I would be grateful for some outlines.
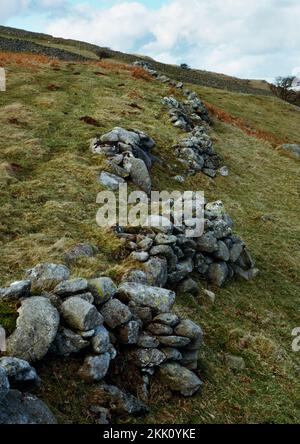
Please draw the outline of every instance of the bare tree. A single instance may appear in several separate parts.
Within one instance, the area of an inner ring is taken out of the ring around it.
[[[271,88],[274,93],[284,100],[288,100],[288,98],[290,94],[290,89],[292,85],[293,81],[295,77],[293,76],[281,77],[283,76],[278,76],[275,81],[275,85]]]

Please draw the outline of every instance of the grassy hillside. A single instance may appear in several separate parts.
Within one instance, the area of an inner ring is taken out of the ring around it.
[[[55,37],[45,34],[31,32],[8,27],[0,26],[0,37],[4,38],[4,43],[8,44],[10,39],[19,39],[12,44],[10,50],[17,46],[17,51],[29,52],[25,44],[23,49],[17,44],[18,40],[27,43],[28,41],[39,45],[41,53],[47,55],[49,54],[49,48],[62,50],[70,53],[91,59],[106,58],[113,59],[127,63],[131,63],[137,60],[149,60],[149,57],[123,53],[109,48],[105,48],[92,44],[80,41]],[[251,93],[258,95],[272,95],[267,82],[259,80],[247,80],[212,72],[197,69],[185,70],[175,65],[169,65],[150,59],[151,63],[155,69],[163,73],[173,79],[194,84],[238,92]],[[7,48],[5,44],[2,49]],[[1,40],[0,42],[0,50],[1,48]]]
[[[0,64],[6,67],[8,80],[7,92],[0,95],[0,286],[22,277],[25,270],[40,261],[62,261],[64,250],[78,242],[87,241],[98,246],[98,254],[93,258],[80,259],[72,269],[72,275],[89,277],[101,270],[117,279],[124,267],[124,248],[119,240],[96,225],[96,196],[101,187],[96,181],[97,173],[105,164],[105,159],[90,153],[88,140],[96,134],[104,132],[115,126],[136,127],[150,134],[158,142],[154,153],[169,163],[169,171],[156,164],[152,172],[154,189],[185,189],[204,190],[209,199],[222,199],[236,223],[236,230],[244,238],[257,262],[262,274],[253,282],[238,281],[216,292],[217,298],[214,306],[202,297],[198,302],[191,296],[177,296],[177,310],[200,323],[205,331],[205,346],[201,353],[200,366],[205,386],[202,394],[190,399],[162,396],[157,383],[152,385],[151,414],[140,421],[182,423],[278,423],[299,422],[299,356],[291,351],[291,330],[299,325],[299,266],[300,256],[299,197],[300,189],[299,162],[283,155],[276,148],[278,139],[299,143],[299,110],[273,97],[230,92],[213,88],[191,85],[210,106],[214,114],[211,134],[230,171],[230,177],[212,180],[201,174],[188,180],[181,186],[171,178],[182,172],[172,151],[172,144],[182,133],[171,125],[162,108],[161,97],[171,92],[168,87],[152,80],[137,78],[132,67],[112,60],[71,63],[50,60],[42,56],[11,54],[0,54]],[[38,368],[44,383],[40,396],[51,406],[61,422],[89,422],[85,407],[87,389],[76,379],[74,365],[54,362]],[[224,364],[225,353],[243,356],[247,369],[237,374]],[[14,323],[14,308],[3,304],[0,308],[0,322],[12,329]],[[95,119],[97,126],[87,124],[81,118],[88,116]]]

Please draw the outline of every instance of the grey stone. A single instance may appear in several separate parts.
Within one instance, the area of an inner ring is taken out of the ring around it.
[[[144,332],[140,335],[137,344],[140,348],[157,348],[159,344],[159,342],[155,337]]]
[[[94,304],[94,295],[93,297],[92,293],[88,292],[86,293],[81,293],[77,295],[75,295],[82,299],[90,303],[90,304]]]
[[[151,323],[147,328],[147,332],[148,330],[151,334],[161,336],[169,336],[173,334],[173,330],[170,326],[161,324],[159,323]]]
[[[5,301],[16,300],[21,298],[30,296],[31,282],[30,280],[25,280],[21,281],[13,282],[9,287],[5,288],[0,288],[0,302],[1,300]]]
[[[145,263],[144,268],[146,275],[146,279],[147,279],[145,283],[147,283],[152,286],[159,287],[164,287],[167,282],[168,276],[168,264],[166,258],[156,257],[152,257]]]
[[[64,257],[67,263],[70,263],[81,257],[93,257],[95,253],[93,247],[89,244],[85,243],[81,243],[71,248],[67,251],[65,252]]]
[[[185,367],[191,370],[196,370],[198,366],[198,350],[183,350],[182,353],[182,358],[180,363]]]
[[[12,425],[21,424],[56,424],[57,422],[55,418],[47,406],[40,400],[36,397],[30,394],[24,394],[16,390],[10,390],[6,396],[0,402],[0,424],[14,424]]]
[[[171,271],[175,271],[178,260],[176,255],[173,250],[171,246],[167,245],[157,245],[153,247],[152,247],[150,251],[151,256],[162,256],[166,258],[168,263],[168,269]]]
[[[111,173],[104,171],[102,171],[98,179],[100,183],[109,189],[114,191],[118,190],[120,185],[126,183],[126,182],[123,178]]]
[[[96,356],[88,356],[85,360],[83,366],[80,368],[78,373],[81,378],[87,382],[98,382],[102,380],[106,375],[108,371],[110,363],[110,353],[106,353]]]
[[[0,406],[1,404],[1,400],[8,394],[10,387],[10,386],[7,373],[5,369],[1,366],[0,367]],[[0,414],[1,416],[1,412],[0,410]]]
[[[132,254],[131,252],[130,258],[136,261],[141,262],[146,262],[149,258],[149,253],[147,252],[133,252]]]
[[[179,317],[176,315],[172,313],[164,313],[157,316],[153,319],[154,322],[173,327],[177,325],[180,321]]]
[[[101,277],[89,280],[89,289],[93,295],[95,300],[95,304],[97,305],[101,305],[105,303],[115,296],[117,289],[117,288],[113,281],[108,277]]]
[[[131,283],[122,283],[118,289],[118,293],[120,296],[128,301],[133,301],[136,305],[145,306],[149,307],[158,313],[162,313],[169,312],[173,305],[175,301],[175,293],[169,290],[157,287],[152,287],[139,284]]]
[[[204,288],[203,293],[210,302],[213,303],[215,302],[216,297],[215,293],[209,290],[205,289]]]
[[[131,355],[136,366],[143,368],[144,367],[150,367],[150,368],[158,366],[166,360],[166,356],[160,350],[153,348],[149,349],[139,349],[131,353]]]
[[[75,333],[71,330],[62,327],[59,331],[56,337],[52,347],[53,352],[58,355],[67,357],[73,354],[79,353],[83,349],[89,346],[89,342],[85,340],[80,335]]]
[[[96,328],[94,335],[91,340],[91,344],[92,348],[95,353],[100,354],[106,353],[109,349],[111,344],[110,343],[110,338],[109,333],[105,327],[101,326]]]
[[[133,321],[130,321],[126,324],[118,328],[118,337],[121,343],[129,345],[132,345],[137,344],[139,338],[140,328],[140,323],[136,321],[132,320]]]
[[[300,159],[300,146],[296,144],[284,144],[280,147],[282,147],[282,149],[292,154],[292,156],[296,158],[296,159]]]
[[[72,294],[80,293],[84,292],[88,290],[88,283],[86,279],[80,278],[75,278],[75,279],[64,281],[57,285],[54,290],[54,293],[61,297],[66,297]]]
[[[105,134],[100,137],[100,142],[103,143],[116,144],[117,142],[121,142],[125,144],[133,146],[138,145],[139,145],[140,141],[140,136],[136,133],[133,131],[127,130],[123,128],[119,127],[115,127],[114,129],[109,132]]]
[[[168,347],[176,348],[179,347],[179,348],[187,346],[191,341],[190,339],[186,337],[177,336],[173,335],[175,336],[161,336],[157,337],[157,338],[162,345]]]
[[[136,185],[143,191],[149,195],[151,191],[151,178],[149,172],[145,163],[142,159],[138,159],[131,156],[127,155],[124,159],[123,163],[125,168],[130,174],[130,176],[134,184]]]
[[[102,400],[103,403],[108,406],[110,411],[117,415],[134,415],[143,414],[148,412],[148,410],[144,403],[140,401],[132,395],[128,393],[123,392],[115,386],[103,384],[94,390],[94,394],[96,398]]]
[[[220,174],[220,175],[224,177],[228,177],[229,175],[229,170],[227,166],[223,166],[218,170]]]
[[[26,361],[13,357],[4,357],[0,359],[0,376],[1,374],[1,369],[5,370],[8,378],[11,385],[17,385],[26,383],[35,384],[40,381],[35,369]]]
[[[244,248],[244,245],[241,243],[234,243],[230,250],[230,261],[235,263],[238,260],[242,253]]]
[[[95,306],[77,296],[68,299],[62,304],[61,309],[61,313],[64,319],[71,328],[82,331],[86,331],[94,329],[102,324],[103,318],[97,310]]]
[[[214,223],[213,230],[214,234],[217,239],[221,239],[226,237],[230,235],[232,233],[232,229],[231,228],[226,221],[222,220],[218,220]]]
[[[225,362],[228,367],[234,370],[239,371],[243,371],[246,367],[246,365],[244,359],[241,357],[230,355],[226,355],[225,358]]]
[[[228,274],[228,268],[225,262],[221,262],[217,263],[214,263],[210,265],[209,270],[209,278],[212,283],[219,287],[223,286],[225,284]]]
[[[191,294],[196,296],[199,295],[200,291],[199,285],[191,278],[186,278],[178,287],[178,292],[180,293],[187,294]]]
[[[168,361],[181,361],[182,357],[182,355],[180,351],[175,348],[169,347],[163,347],[165,348],[161,348],[161,350],[165,355]]]
[[[138,249],[142,250],[143,251],[147,251],[152,247],[153,243],[153,239],[147,237],[139,242],[138,243]]]
[[[130,270],[126,273],[123,276],[121,281],[124,282],[130,282],[137,283],[145,285],[148,284],[148,281],[146,273],[142,270],[137,269],[134,269]]]
[[[177,240],[177,237],[173,235],[167,235],[162,233],[158,233],[155,238],[155,241],[156,245],[171,245],[176,244]]]
[[[181,393],[184,396],[191,396],[200,390],[203,384],[201,380],[191,371],[177,363],[166,363],[161,365],[159,369],[159,374],[161,379],[163,383],[167,384],[170,390]]]
[[[218,246],[217,239],[212,232],[207,232],[202,236],[197,239],[197,250],[203,252],[212,253],[217,251],[218,250]]]
[[[130,321],[132,317],[132,314],[129,308],[118,299],[112,299],[104,304],[101,309],[101,314],[103,315],[104,321],[110,328],[115,328]]]
[[[148,307],[143,307],[139,306],[132,302],[129,302],[129,305],[128,305],[132,313],[136,316],[146,325],[152,322],[152,312],[150,308]]]
[[[23,301],[21,306],[18,311],[19,315],[16,325],[16,329],[13,333],[7,340],[7,353],[12,356],[20,358],[30,362],[40,360],[46,355],[57,333],[59,322],[59,315],[57,309],[50,303],[49,299],[42,297],[31,297]]]
[[[33,290],[36,291],[43,291],[51,290],[61,282],[69,279],[70,275],[69,269],[65,266],[60,264],[46,263],[41,263],[26,272],[26,277],[31,281]]]
[[[229,250],[225,243],[224,242],[219,240],[218,243],[218,249],[214,254],[214,256],[218,259],[222,261],[229,261],[230,255]]]

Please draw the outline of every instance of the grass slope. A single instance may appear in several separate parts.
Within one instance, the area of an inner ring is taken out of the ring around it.
[[[257,262],[262,274],[253,282],[238,281],[217,292],[216,304],[212,305],[203,299],[196,301],[193,297],[178,295],[176,309],[200,323],[205,331],[205,344],[200,357],[201,375],[205,382],[203,393],[191,399],[171,397],[160,389],[156,382],[152,386],[150,415],[140,421],[182,423],[287,423],[300,421],[299,376],[299,356],[291,351],[291,330],[299,325],[299,262],[300,258],[299,197],[300,188],[299,163],[282,155],[270,141],[251,136],[247,132],[231,122],[214,119],[211,135],[231,172],[228,178],[219,177],[214,181],[201,174],[187,180],[184,185],[180,185],[171,178],[182,171],[172,151],[172,143],[183,133],[172,126],[161,106],[160,98],[170,92],[168,87],[157,82],[134,78],[131,67],[112,61],[93,63],[64,63],[37,57],[11,54],[0,57],[8,73],[8,91],[0,94],[0,284],[4,285],[23,276],[24,270],[40,261],[62,261],[65,249],[81,241],[90,241],[99,248],[96,257],[78,261],[72,269],[72,276],[89,276],[102,271],[117,279],[124,266],[124,248],[119,240],[96,225],[96,193],[102,189],[96,180],[98,171],[105,166],[105,159],[90,154],[87,141],[96,134],[109,130],[114,126],[136,127],[149,133],[158,143],[154,153],[170,163],[169,171],[156,164],[152,173],[155,189],[185,189],[204,190],[208,199],[222,199],[236,223],[236,230],[245,239]],[[198,86],[197,92],[207,101],[249,124],[291,142],[298,141],[299,115],[295,108],[274,98],[253,96]],[[41,363],[39,370],[44,382],[41,395],[55,412],[61,422],[92,422],[86,409],[89,388],[76,378],[76,361]],[[224,354],[229,352],[244,357],[248,369],[239,374],[231,370],[224,364]],[[13,308],[3,304],[0,308],[0,322],[12,329],[15,319]],[[79,119],[87,115],[98,121],[99,127],[90,126]]]

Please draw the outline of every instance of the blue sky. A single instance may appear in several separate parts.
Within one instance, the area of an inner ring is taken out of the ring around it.
[[[246,78],[264,78],[269,80],[278,75],[300,74],[299,46],[300,40],[300,0],[136,0],[0,0],[0,23],[6,25],[59,36],[87,41],[119,50],[148,55],[159,60],[170,63],[186,62],[194,67]]]

